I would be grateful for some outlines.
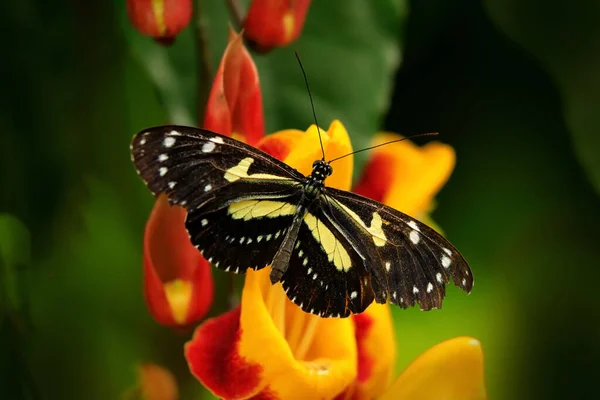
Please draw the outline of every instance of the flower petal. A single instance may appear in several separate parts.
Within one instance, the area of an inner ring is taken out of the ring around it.
[[[315,160],[322,159],[323,155],[319,139],[320,132],[327,161],[353,152],[348,132],[340,121],[334,120],[327,131],[321,129],[317,130],[316,125],[311,125],[304,134],[297,130],[286,130],[275,133],[264,138],[257,147],[283,160],[289,165],[306,175],[310,174],[312,170],[312,165]],[[327,186],[334,187],[345,190],[349,190],[352,178],[353,156],[349,156],[335,162],[332,166],[335,172],[326,180]]]
[[[386,391],[390,383],[395,364],[396,352],[396,346],[392,321],[389,305],[372,303],[362,314],[356,314],[351,317],[355,327],[356,342],[358,354],[357,365],[357,380],[341,394],[337,399],[370,399],[377,398]]]
[[[323,319],[306,314],[288,300],[280,284],[270,285],[269,267],[257,272],[248,270],[240,307],[218,317],[207,321],[196,329],[193,339],[185,345],[185,354],[191,371],[212,393],[219,397],[237,399],[255,396],[270,398],[332,398],[356,378],[356,352],[352,322],[348,319]],[[294,337],[301,339],[307,333],[305,321],[310,317],[314,337],[298,359],[298,342],[293,349],[287,339]],[[276,313],[286,311],[285,327],[275,326]],[[283,307],[278,312],[269,306],[274,295]]]
[[[138,387],[144,399],[149,400],[176,400],[179,398],[178,387],[175,379],[172,373],[166,369],[155,364],[146,363],[139,366],[138,371]]]
[[[483,400],[487,398],[484,380],[484,369],[483,354],[480,343],[475,339],[467,337],[459,337],[441,343],[429,349],[412,363],[393,384],[381,399],[387,399],[436,400],[440,399],[453,400]]]
[[[174,37],[189,24],[192,16],[192,7],[191,0],[127,0],[127,9],[128,15],[134,27],[142,33],[157,39],[160,43],[169,44],[173,41]]]
[[[147,223],[144,236],[144,291],[147,304],[152,315],[158,323],[169,325],[186,325],[203,318],[212,303],[213,293],[213,283],[210,265],[191,244],[184,226],[186,211],[181,207],[169,205],[166,195],[160,195],[157,200]]]
[[[374,199],[399,210],[416,218],[429,211],[434,197],[448,179],[455,165],[455,152],[450,146],[437,142],[431,142],[421,147],[407,140],[376,149],[371,159],[365,168],[362,176],[354,189],[355,192]],[[375,145],[402,138],[398,135],[389,133],[383,133],[377,135],[373,143]]]
[[[249,361],[239,353],[239,342],[242,335],[240,328],[240,308],[238,307],[226,313],[206,321],[196,329],[192,339],[185,344],[184,352],[190,370],[195,377],[217,397],[229,399],[238,399],[247,398],[258,393],[265,386],[261,382],[261,376],[262,368],[259,364]]]
[[[240,354],[246,359],[263,366],[262,379],[267,389],[281,398],[332,398],[356,378],[356,349],[352,324],[349,319],[322,319],[305,313],[297,306],[289,301],[280,284],[271,285],[269,278],[270,269],[266,268],[259,271],[248,270],[242,295],[240,327],[243,333],[239,345]],[[277,327],[274,321],[274,312],[267,307],[266,299],[271,296],[275,296],[285,303],[286,321],[285,328]],[[313,339],[300,354],[297,346],[292,347],[292,337],[307,335],[307,324],[299,324],[302,320],[310,324],[314,334]],[[285,336],[280,330],[285,330]]]
[[[244,23],[244,27],[247,38],[252,42],[254,48],[260,52],[266,52],[274,47],[287,45],[296,39],[300,34],[303,27],[307,12],[310,4],[310,0],[279,1],[275,0],[253,0],[248,11],[248,14]]]
[[[264,135],[264,122],[262,100],[257,69],[250,55],[244,46],[242,36],[230,30],[229,43],[225,50],[211,89],[208,99],[204,122],[204,128],[241,140],[253,145]]]

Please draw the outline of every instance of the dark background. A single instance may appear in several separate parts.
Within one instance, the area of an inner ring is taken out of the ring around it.
[[[597,133],[600,120],[600,5],[597,1],[547,2],[536,0],[441,1],[431,0],[365,2],[339,1],[313,3],[301,39],[293,45],[264,56],[254,55],[261,79],[268,133],[285,128],[305,129],[311,122],[308,100],[291,48],[299,50],[308,73],[319,119],[325,127],[335,117],[347,126],[356,148],[363,147],[378,128],[406,134],[435,131],[458,152],[455,172],[438,197],[434,219],[470,261],[477,283],[469,297],[452,287],[441,312],[394,311],[399,352],[398,372],[432,344],[459,335],[471,335],[483,342],[490,399],[594,399],[600,374],[600,331],[597,284],[600,280],[600,201],[600,140]],[[4,399],[116,399],[135,383],[135,364],[149,360],[166,366],[178,376],[184,399],[197,397],[202,388],[188,375],[181,348],[190,333],[175,333],[152,322],[141,297],[141,236],[153,200],[129,163],[128,145],[133,133],[152,125],[170,122],[193,124],[196,87],[193,30],[188,28],[169,50],[159,47],[130,28],[122,2],[94,2],[25,0],[0,4],[4,46],[0,74],[0,395]],[[227,10],[221,2],[204,2],[204,11],[209,29],[212,63],[216,66],[226,43]],[[217,302],[212,314],[222,311],[223,303]]]

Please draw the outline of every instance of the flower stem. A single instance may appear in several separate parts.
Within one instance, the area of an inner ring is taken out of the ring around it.
[[[210,55],[207,28],[208,24],[204,14],[203,4],[203,0],[196,0],[194,10],[196,51],[197,67],[197,114],[196,123],[198,127],[202,127],[204,122],[204,117],[210,89],[213,78],[213,71],[210,59]]]

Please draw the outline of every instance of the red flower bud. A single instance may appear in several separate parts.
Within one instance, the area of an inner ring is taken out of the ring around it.
[[[229,41],[222,58],[209,95],[204,122],[204,128],[241,140],[253,145],[264,136],[264,121],[262,100],[257,69],[250,55],[244,46],[242,36],[230,30]]]
[[[182,207],[169,205],[166,195],[160,195],[157,199],[145,229],[144,242],[144,291],[148,308],[155,320],[162,324],[172,326],[185,326],[203,318],[209,309],[213,298],[213,282],[210,264],[201,255],[190,242],[184,223],[186,212]]]
[[[310,0],[253,0],[244,23],[245,36],[259,52],[266,52],[270,50],[274,47],[285,46],[296,40],[302,30],[308,9],[310,4]]]
[[[178,33],[184,29],[190,22],[192,15],[192,4],[191,0],[127,0],[127,11],[130,19],[135,28],[143,34],[153,37],[159,42],[165,44],[170,44]]]

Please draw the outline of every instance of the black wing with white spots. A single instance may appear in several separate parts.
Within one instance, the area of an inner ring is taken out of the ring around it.
[[[473,277],[466,260],[445,238],[428,226],[392,208],[359,195],[327,187],[323,192],[328,204],[323,207],[327,219],[339,226],[339,230],[346,232],[351,246],[365,258],[365,264],[371,277],[371,283],[377,302],[382,303],[387,301],[405,308],[419,304],[421,309],[426,310],[440,308],[445,294],[445,285],[451,280],[459,287],[469,294],[473,285]]]
[[[132,145],[133,161],[140,175],[153,193],[165,193],[171,203],[185,207],[188,211],[186,226],[192,242],[212,264],[221,269],[242,274],[249,268],[260,269],[270,264],[290,224],[301,196],[303,175],[280,161],[246,144],[212,132],[199,129],[177,126],[162,126],[141,132],[134,139]]]
[[[374,299],[379,303],[391,302],[404,308],[418,304],[424,310],[440,308],[445,294],[445,286],[450,280],[469,293],[473,285],[473,277],[465,259],[449,242],[431,228],[396,210],[359,195],[323,186],[323,181],[333,171],[328,163],[317,160],[313,166],[313,173],[307,177],[280,161],[263,152],[236,140],[201,129],[177,126],[161,126],[144,131],[135,136],[132,145],[133,161],[140,175],[154,194],[165,193],[171,203],[187,208],[186,225],[191,241],[214,266],[227,271],[244,274],[248,268],[259,269],[271,264],[275,265],[271,275],[272,282],[280,281],[289,298],[307,312],[324,317],[343,317],[364,311]]]
[[[371,277],[360,254],[356,252],[344,233],[333,225],[324,214],[319,200],[316,200],[310,210],[304,217],[287,270],[281,280],[284,289],[291,300],[305,311],[323,317],[346,317],[350,315],[363,312],[373,301],[373,292],[371,288]]]

